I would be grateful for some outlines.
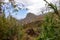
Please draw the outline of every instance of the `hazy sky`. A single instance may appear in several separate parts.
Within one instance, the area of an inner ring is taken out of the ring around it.
[[[37,15],[41,14],[39,13],[40,9],[41,8],[45,7],[45,2],[42,0],[15,0],[15,1],[18,5],[18,3],[22,3],[26,6],[25,7],[29,9],[28,11],[26,10],[20,10],[17,15],[12,14],[14,15],[13,16],[17,18],[18,19],[24,18],[28,12],[31,12]],[[46,0],[49,2],[56,2],[58,0]],[[5,2],[8,2],[8,0],[5,0]]]

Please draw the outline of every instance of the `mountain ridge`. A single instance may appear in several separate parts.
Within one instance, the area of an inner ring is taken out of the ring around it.
[[[26,17],[23,19],[22,19],[18,21],[22,24],[26,24],[37,21],[42,20],[43,20],[44,16],[45,15],[38,15],[38,16],[32,13],[28,13]]]

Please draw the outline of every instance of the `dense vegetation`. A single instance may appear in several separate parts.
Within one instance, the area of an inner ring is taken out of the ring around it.
[[[0,40],[13,40],[17,38],[19,35],[20,37],[20,26],[21,26],[17,21],[16,19],[11,16],[9,18],[5,18],[4,14],[3,16],[0,16]]]
[[[49,13],[49,15],[46,15],[45,21],[43,22],[42,27],[42,31],[40,36],[38,40],[60,40],[60,21],[59,17],[54,14]]]
[[[45,15],[44,17],[44,20],[39,20],[40,21],[33,22],[28,24],[24,24],[23,26],[22,25],[20,25],[20,23],[18,22],[19,21],[14,18],[11,15],[9,17],[5,18],[5,14],[4,14],[4,11],[2,12],[2,15],[0,15],[0,40],[60,40],[60,15],[59,14],[60,14],[60,12],[59,12],[60,10],[59,11],[57,10],[57,6],[53,5],[52,3],[50,4],[50,3],[48,3],[46,0],[44,0],[48,4],[48,6],[50,6],[50,8],[52,8],[54,10],[54,12],[48,12],[48,14]],[[1,7],[0,7],[0,11],[1,11]],[[0,6],[1,6],[1,5]]]
[[[6,19],[4,15],[0,16],[0,40],[19,40],[17,39],[22,40],[60,40],[60,20],[58,15],[57,17],[57,15],[50,12],[51,13],[49,13],[44,16],[45,18],[42,22],[42,20],[30,23],[23,26],[21,26],[17,20],[11,16],[7,18]],[[30,34],[29,32],[30,30]]]

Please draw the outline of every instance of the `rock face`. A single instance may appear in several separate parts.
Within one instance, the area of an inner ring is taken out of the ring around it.
[[[20,23],[23,24],[27,24],[33,22],[38,21],[43,19],[43,15],[37,15],[39,16],[32,14],[34,13],[28,13],[26,17],[26,18],[20,20]]]

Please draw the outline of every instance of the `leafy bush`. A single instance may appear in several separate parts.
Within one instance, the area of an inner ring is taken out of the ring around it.
[[[0,40],[11,40],[18,39],[16,40],[20,39],[20,28],[21,26],[16,19],[11,16],[10,15],[10,20],[9,18],[5,18],[5,16],[3,15],[1,16],[0,17]]]
[[[57,21],[60,20],[60,19],[56,18],[56,15],[49,13],[49,15],[46,15],[45,19],[42,25],[42,31],[40,37],[38,38],[38,40],[60,40],[60,34],[59,34],[60,33],[60,27],[56,25],[60,25],[60,23],[59,22],[60,22],[60,21]],[[55,19],[58,19],[58,20]],[[59,23],[59,24],[58,24]],[[58,30],[59,29],[59,30]]]

